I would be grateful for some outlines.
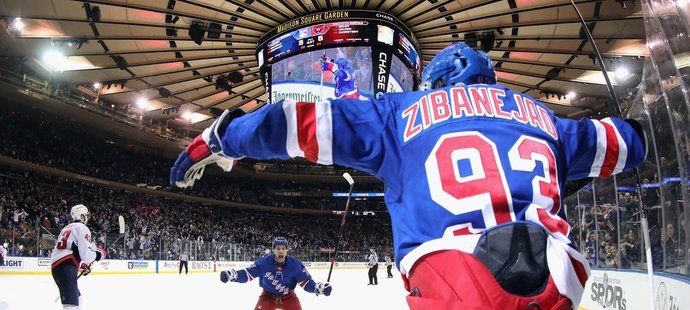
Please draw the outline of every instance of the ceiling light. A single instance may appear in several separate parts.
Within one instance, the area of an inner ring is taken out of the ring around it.
[[[629,71],[626,67],[621,66],[616,69],[615,74],[616,78],[618,81],[622,81],[626,79],[631,75]]]
[[[47,66],[48,66],[54,70],[58,71],[62,71],[65,66],[66,62],[66,58],[60,51],[56,50],[48,50],[43,56],[43,60]]]
[[[569,99],[573,99],[577,97],[577,94],[573,91],[571,91],[567,93],[566,98]]]
[[[142,108],[140,109],[145,109],[148,105],[148,103],[146,99],[142,98],[139,98],[136,103],[137,107]]]
[[[93,85],[93,88],[96,89],[100,89],[101,85],[102,87],[101,83],[97,82],[96,81]]]
[[[19,32],[23,30],[25,26],[26,25],[22,22],[21,18],[18,17],[14,19],[11,25],[11,27],[14,31]]]
[[[189,120],[188,121],[192,119],[192,114],[189,112],[184,112],[181,117],[185,120]]]

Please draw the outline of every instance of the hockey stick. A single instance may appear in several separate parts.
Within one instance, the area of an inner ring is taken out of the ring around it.
[[[320,95],[319,99],[321,102],[325,101],[323,97],[323,87],[324,71],[322,67],[320,69],[321,74],[320,81],[320,88],[319,86]],[[324,51],[322,58],[321,56],[321,60],[323,63],[323,61],[326,57],[326,52]],[[319,65],[323,66],[322,64]]]
[[[352,177],[349,173],[345,172],[343,176],[350,186],[349,190],[345,209],[340,225],[337,240],[336,246],[334,252],[333,258],[331,260],[330,268],[328,273],[327,282],[330,282],[332,272],[337,255],[341,239],[346,218],[349,209],[349,205],[354,185],[354,181]]]
[[[649,282],[651,309],[656,309],[655,301],[656,297],[654,290],[653,279],[653,266],[650,239],[647,215],[642,199],[642,191],[641,180],[639,174],[639,169],[635,168],[633,171],[633,175],[636,182],[636,189],[639,196],[639,208],[640,220],[643,232],[643,237],[645,245],[645,249],[647,262],[647,273]],[[612,107],[619,118],[623,118],[619,102],[611,82],[608,76],[608,72],[598,47],[592,36],[591,32],[586,23],[582,15],[574,1],[570,0],[572,6],[577,14],[588,40],[592,47],[606,82],[613,103]]]

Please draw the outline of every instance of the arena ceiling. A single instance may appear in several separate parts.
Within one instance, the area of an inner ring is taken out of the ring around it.
[[[494,36],[494,45],[489,54],[494,61],[499,81],[517,91],[525,92],[545,102],[560,115],[583,115],[603,109],[608,93],[602,74],[593,59],[591,46],[581,33],[580,23],[569,1],[554,0],[315,0],[1,0],[0,14],[9,35],[2,36],[0,56],[27,56],[48,67],[57,63],[64,64],[62,78],[89,87],[96,82],[103,84],[100,98],[115,104],[132,105],[145,99],[145,117],[179,126],[188,126],[191,120],[197,128],[205,127],[214,108],[225,109],[239,107],[249,112],[266,103],[267,97],[259,77],[255,48],[259,37],[280,24],[295,18],[317,12],[340,9],[357,9],[381,11],[394,15],[413,31],[418,41],[424,63],[428,62],[438,50],[450,43],[463,40],[474,33],[480,38]],[[640,5],[628,0],[577,0],[577,4],[588,22],[611,73],[613,83],[621,94],[638,83],[645,53],[645,34]],[[199,46],[188,35],[190,24],[197,22],[222,24],[222,33],[219,39],[205,39]],[[215,88],[215,77],[236,71],[243,75],[243,82],[234,85],[231,92]],[[95,6],[101,11],[99,21],[89,13]],[[21,30],[13,26],[16,16],[21,18]],[[56,48],[65,56],[45,55]]]

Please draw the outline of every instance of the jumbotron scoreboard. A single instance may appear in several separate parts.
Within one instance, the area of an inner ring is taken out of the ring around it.
[[[292,20],[280,25],[261,37],[257,46],[256,52],[262,80],[269,96],[269,102],[275,102],[288,98],[298,101],[316,102],[335,97],[335,78],[333,72],[320,70],[322,58],[337,60],[347,59],[361,99],[374,98],[378,93],[411,91],[417,89],[421,68],[421,63],[418,45],[411,31],[401,22],[394,17],[385,13],[359,10],[343,10],[317,13]]]

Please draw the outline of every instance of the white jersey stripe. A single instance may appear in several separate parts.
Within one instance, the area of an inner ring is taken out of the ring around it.
[[[289,156],[293,158],[296,157],[304,157],[304,152],[300,148],[298,140],[297,126],[296,103],[295,101],[286,98],[283,102],[283,109],[286,119],[287,126],[286,137],[286,150]]]
[[[318,143],[318,164],[330,165],[333,164],[332,151],[332,145],[333,141],[332,136],[333,131],[332,126],[331,105],[330,101],[324,101],[326,102],[315,103],[316,123],[316,136]]]
[[[595,128],[596,132],[596,151],[595,155],[590,171],[589,177],[599,177],[606,153],[607,145],[606,131],[602,124],[597,120],[592,120],[591,121]]]

